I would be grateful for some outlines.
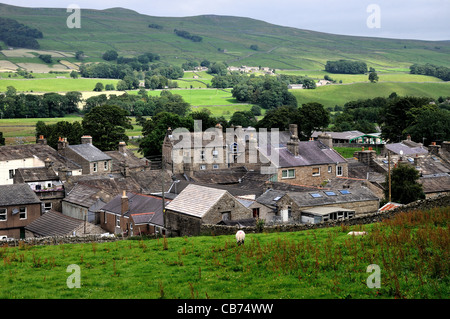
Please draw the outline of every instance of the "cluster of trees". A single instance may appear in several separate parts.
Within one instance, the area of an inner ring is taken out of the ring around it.
[[[416,74],[427,75],[436,77],[445,81],[450,81],[450,68],[445,67],[441,66],[437,66],[428,63],[423,65],[419,64],[414,64],[410,66],[410,73],[412,74]]]
[[[62,117],[68,114],[79,112],[78,104],[82,99],[82,94],[76,91],[68,92],[64,95],[56,93],[46,93],[42,95],[28,94],[17,94],[15,88],[10,86],[4,94],[0,94],[0,112],[3,118],[24,118],[28,117],[33,118]]]
[[[202,41],[202,37],[197,35],[193,35],[191,34],[187,31],[174,29],[174,33],[178,36],[192,41],[195,42],[200,42]]]
[[[84,116],[81,123],[77,121],[72,123],[65,121],[61,121],[54,124],[47,125],[42,121],[38,121],[36,125],[36,138],[42,134],[46,137],[48,145],[56,149],[59,137],[66,137],[70,144],[79,144],[82,135],[87,134],[92,136],[94,145],[103,151],[115,150],[119,141],[128,141],[128,137],[125,133],[126,129],[132,129],[131,121],[128,117],[128,112],[118,106],[112,105],[102,105],[94,108]]]
[[[88,65],[82,64],[80,67],[80,76],[87,78],[103,78],[122,79],[118,83],[116,88],[119,90],[139,89],[140,78],[144,80],[145,87],[151,89],[162,89],[166,87],[172,88],[177,87],[177,82],[170,81],[184,76],[184,71],[181,67],[160,63],[155,63],[149,66],[146,72],[137,73],[128,63],[117,64],[105,63],[98,63]]]
[[[327,61],[326,65],[325,66],[325,71],[332,73],[347,74],[363,74],[367,72],[367,65],[365,62],[357,61],[341,60],[337,60],[339,61]]]
[[[437,104],[430,98],[416,97],[400,97],[394,92],[388,98],[380,97],[370,99],[346,102],[341,112],[336,115],[333,121],[332,131],[341,131],[358,130],[367,133],[376,132],[378,126],[380,126],[382,139],[392,142],[398,142],[410,135],[413,140],[421,142],[425,139],[425,144],[429,144],[434,141],[440,141],[450,139],[450,109],[445,99],[443,98],[438,99]]]
[[[116,105],[127,111],[132,116],[153,116],[161,112],[171,112],[180,116],[184,116],[188,114],[190,110],[190,104],[183,100],[183,99],[180,95],[171,93],[170,91],[166,90],[161,91],[160,96],[149,96],[145,90],[140,90],[137,95],[128,94],[118,95],[111,95],[101,94],[97,96],[93,96],[86,99],[83,112],[88,113],[95,107],[105,105]]]
[[[285,105],[289,105],[297,107],[297,101],[294,95],[288,91],[287,84],[280,79],[272,76],[266,76],[254,77],[250,76],[245,78],[237,84],[233,86],[232,92],[232,96],[235,97],[237,101],[250,103],[259,105],[263,108],[268,109],[276,108]]]
[[[42,32],[35,28],[29,27],[13,19],[8,18],[0,17],[0,40],[9,46],[16,47],[20,47],[34,49],[39,49],[40,45],[36,39],[44,38]]]
[[[49,64],[53,62],[52,57],[51,55],[47,54],[42,54],[38,56],[40,59],[46,63],[50,63]]]
[[[163,26],[155,23],[152,23],[147,26],[150,28],[157,29],[161,29],[159,30],[163,29]]]

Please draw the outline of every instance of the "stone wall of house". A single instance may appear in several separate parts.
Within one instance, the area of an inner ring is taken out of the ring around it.
[[[450,207],[450,195],[435,196],[437,197],[417,201],[397,208],[390,211],[381,213],[377,211],[372,213],[362,214],[351,219],[335,221],[329,221],[316,224],[282,224],[264,227],[264,232],[291,232],[322,228],[332,227],[344,225],[346,226],[361,225],[379,222],[385,219],[389,219],[400,213],[410,211],[419,210],[425,210],[437,207]],[[200,235],[213,235],[217,236],[222,235],[234,235],[239,229],[243,229],[247,233],[256,233],[260,231],[257,226],[247,227],[216,225],[201,225]]]
[[[207,224],[216,224],[222,221],[222,216],[224,212],[230,212],[231,217],[230,218],[231,220],[235,220],[252,218],[252,211],[244,206],[234,197],[228,193],[225,193],[222,197],[208,212],[202,219],[202,223]]]
[[[334,164],[318,165],[297,167],[278,169],[278,182],[301,185],[321,186],[322,183],[326,180],[331,179],[336,177],[337,166],[342,166],[342,177],[348,177],[348,163],[339,163],[338,165]],[[295,169],[295,178],[283,178],[282,171],[286,169]],[[320,175],[316,176],[313,176],[313,170],[318,168],[320,169]],[[331,167],[331,172],[328,171],[329,167]]]
[[[174,212],[170,210],[166,210],[166,224],[168,229],[170,229],[170,233],[175,236],[186,236],[199,235],[200,231],[201,219],[191,216]]]

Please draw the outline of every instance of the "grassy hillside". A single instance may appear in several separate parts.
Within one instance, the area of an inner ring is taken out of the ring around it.
[[[133,11],[119,8],[104,10],[82,10],[80,29],[70,29],[66,27],[66,20],[69,15],[65,9],[35,8],[24,8],[0,4],[0,16],[9,17],[43,31],[44,38],[39,40],[42,50],[55,50],[72,54],[78,50],[83,50],[89,57],[86,61],[99,61],[102,53],[109,49],[115,49],[125,56],[133,56],[139,53],[151,52],[160,54],[163,61],[181,65],[184,61],[192,59],[199,61],[206,58],[212,61],[225,61],[232,65],[259,65],[284,69],[306,69],[321,70],[327,60],[346,59],[362,60],[376,69],[391,68],[407,68],[413,63],[430,63],[449,67],[450,42],[444,42],[404,40],[342,36],[278,26],[253,19],[236,17],[208,15],[178,18],[158,17],[143,15]],[[202,37],[202,42],[193,42],[175,35],[173,29],[183,30]],[[164,29],[152,29],[147,26],[152,23],[161,25]],[[64,59],[70,62],[75,62],[73,56],[66,54]],[[251,44],[257,44],[260,50],[254,51],[249,48]],[[218,49],[227,50],[222,53]]]
[[[450,91],[450,82],[436,83],[417,83],[395,82],[381,82],[379,83],[362,83],[334,85],[329,85],[318,87],[313,90],[290,90],[296,97],[299,105],[310,102],[317,102],[322,104],[327,107],[333,107],[337,105],[343,106],[346,102],[361,99],[366,99],[378,97],[388,97],[392,92],[396,92],[400,96],[419,96],[435,98],[436,99],[440,96],[448,96]]]
[[[0,255],[4,262],[0,266],[0,298],[131,298],[135,299],[148,298],[235,298],[239,299],[276,298],[288,299],[293,298],[449,298],[449,235],[448,231],[449,207],[405,213],[379,224],[350,227],[339,227],[290,233],[273,233],[247,234],[244,246],[236,246],[234,236],[212,236],[175,238],[152,240],[126,240],[109,243],[68,244],[42,247],[22,244],[17,247],[1,247]],[[80,289],[68,289],[66,282],[71,273],[66,272],[68,265],[77,264],[81,270]],[[372,264],[380,266],[381,288],[368,288],[367,283],[368,276],[367,267]],[[369,233],[365,236],[350,236],[346,234],[352,230],[364,230]]]

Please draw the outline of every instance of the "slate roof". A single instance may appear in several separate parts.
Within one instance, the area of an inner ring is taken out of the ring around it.
[[[287,193],[286,191],[280,190],[269,189],[256,199],[258,203],[269,206],[276,207],[277,203],[277,201]]]
[[[66,195],[63,201],[87,208],[89,208],[93,205],[100,199],[107,203],[113,196],[100,188],[92,186],[79,183],[74,186]]]
[[[85,159],[90,162],[109,160],[113,159],[112,158],[93,145],[89,143],[84,144],[74,145],[69,145],[68,148],[69,148]]]
[[[48,157],[53,163],[53,168],[57,169],[61,167],[66,167],[72,170],[81,169],[81,166],[70,160],[62,156],[54,149],[48,145],[36,144],[25,144],[23,145],[12,145],[0,146],[0,161],[7,160],[13,160],[27,158],[32,158],[34,157],[40,159],[43,163]]]
[[[116,171],[120,171],[122,163],[126,163],[130,169],[134,169],[142,167],[147,167],[148,165],[146,160],[145,159],[141,159],[135,156],[131,150],[127,149],[126,149],[124,153],[123,153],[119,151],[108,151],[104,152],[104,153],[112,158],[112,167],[111,171],[115,172]]]
[[[333,190],[319,190],[312,192],[290,192],[286,194],[290,198],[298,205],[301,207],[310,206],[317,206],[355,202],[374,200],[379,200],[368,188],[364,187],[358,187],[360,188],[345,189],[341,190],[337,189]],[[329,192],[331,191],[336,195],[329,195],[324,192]],[[313,194],[318,194],[319,196],[315,198]],[[343,194],[340,192],[348,192],[347,194]]]
[[[24,184],[0,185],[0,206],[8,206],[21,205],[41,203],[39,199],[35,193],[28,184],[22,183]]]
[[[278,148],[271,149],[278,153],[278,167],[284,168],[291,167],[307,166],[327,164],[345,163],[346,161],[339,153],[319,141],[299,141],[299,155],[295,156],[290,152],[284,144],[280,144]],[[261,152],[266,155],[268,154],[268,149],[260,148]]]
[[[215,188],[202,186],[193,184],[189,184],[166,208],[174,211],[182,213],[201,218],[227,193],[227,191]]]
[[[18,168],[15,173],[20,175],[22,182],[31,182],[44,181],[59,180],[59,178],[55,171],[51,168],[41,167],[37,167],[33,168]]]
[[[360,131],[355,130],[353,131],[336,132],[326,131],[325,133],[329,135],[334,139],[338,139],[349,140],[365,135],[366,134]],[[314,131],[311,136],[311,137],[316,138],[324,132],[321,131]]]
[[[59,236],[72,235],[72,232],[82,225],[84,224],[82,220],[70,217],[56,211],[50,210],[31,223],[24,228],[40,236]]]
[[[385,148],[392,152],[396,154],[400,154],[400,151],[403,151],[403,156],[408,156],[412,155],[419,154],[425,155],[428,154],[428,150],[423,147],[420,146],[416,147],[411,147],[407,145],[402,142],[399,143],[385,144]]]
[[[127,192],[129,210],[125,214],[125,216],[133,218],[135,224],[142,224],[149,223],[163,226],[162,198],[156,196],[140,194],[131,192]],[[113,199],[103,206],[101,210],[109,212],[118,215],[122,214],[121,210],[122,194],[121,194],[114,197]],[[166,208],[171,200],[165,198]]]

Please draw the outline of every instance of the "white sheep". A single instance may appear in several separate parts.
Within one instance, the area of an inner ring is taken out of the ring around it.
[[[236,234],[236,238],[238,246],[239,245],[244,244],[245,236],[245,232],[241,230],[239,230]]]
[[[358,236],[362,235],[366,235],[367,233],[365,231],[359,232],[352,231],[347,234],[349,235]]]

